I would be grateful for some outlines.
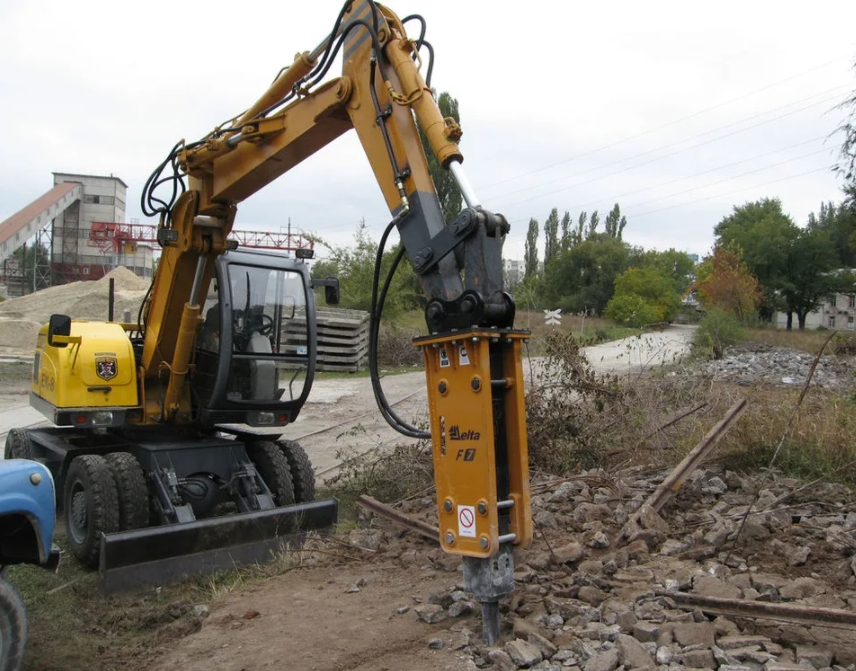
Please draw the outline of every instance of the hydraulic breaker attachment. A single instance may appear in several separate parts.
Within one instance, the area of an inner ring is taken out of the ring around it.
[[[211,573],[241,565],[268,561],[279,549],[301,543],[308,531],[329,528],[336,522],[338,505],[336,499],[330,499],[257,511],[102,535],[99,568],[99,577],[102,590],[107,593],[163,584],[190,575]]]
[[[512,545],[528,546],[532,539],[528,463],[521,348],[530,333],[517,330],[472,328],[467,330],[415,339],[414,343],[422,347],[426,367],[441,546],[447,552],[464,555],[464,579],[466,588],[482,603],[485,641],[491,645],[499,635],[499,599],[514,589]]]

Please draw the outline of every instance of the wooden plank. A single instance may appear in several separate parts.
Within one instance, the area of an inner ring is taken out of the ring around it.
[[[704,437],[700,442],[673,470],[657,488],[648,499],[630,518],[619,533],[616,543],[629,536],[629,530],[639,523],[640,517],[651,509],[656,513],[660,511],[663,506],[682,485],[688,475],[693,472],[719,441],[737,421],[742,414],[746,407],[747,399],[741,399],[730,408],[725,415]]]
[[[797,604],[776,603],[702,596],[680,592],[668,591],[656,591],[657,595],[673,599],[678,606],[686,610],[693,610],[697,608],[709,613],[792,622],[809,626],[832,625],[856,629],[856,612],[837,609],[823,608]]]
[[[360,505],[375,513],[388,519],[397,525],[421,535],[435,543],[439,543],[439,529],[421,520],[416,519],[401,512],[366,495],[360,495],[358,501]]]

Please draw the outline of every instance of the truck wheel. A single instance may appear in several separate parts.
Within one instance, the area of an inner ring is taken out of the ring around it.
[[[9,431],[6,439],[4,455],[6,459],[33,459],[33,451],[31,442],[26,430],[16,428]]]
[[[149,522],[150,506],[148,491],[144,474],[139,462],[133,454],[126,452],[116,452],[105,455],[105,459],[111,469],[117,490],[119,510],[119,529],[123,531],[147,527]]]
[[[248,454],[256,466],[259,473],[273,495],[276,505],[281,506],[295,504],[295,493],[288,461],[283,453],[275,443],[268,441],[259,441],[247,445]]]
[[[19,671],[22,667],[28,634],[28,624],[25,604],[17,588],[5,579],[0,579],[0,671]]]
[[[73,458],[65,480],[63,505],[69,545],[73,555],[83,564],[94,568],[98,566],[101,534],[116,532],[119,528],[119,505],[116,485],[112,471],[104,457],[97,455],[84,455]]]
[[[281,439],[277,444],[285,456],[289,465],[293,483],[295,500],[298,504],[315,500],[315,483],[314,470],[307,454],[299,443],[291,440]]]

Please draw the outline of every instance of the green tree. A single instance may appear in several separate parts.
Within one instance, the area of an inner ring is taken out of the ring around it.
[[[601,234],[596,234],[586,239],[567,250],[562,250],[546,272],[545,294],[549,299],[567,312],[577,313],[583,312],[601,315],[613,294],[615,279],[628,268],[630,256],[629,247],[620,240]]]
[[[545,237],[544,264],[545,268],[550,264],[559,247],[558,228],[559,230],[559,217],[557,208],[553,208],[545,222],[544,229]]]
[[[524,265],[524,279],[528,280],[538,275],[538,252],[537,245],[539,234],[539,223],[536,219],[532,218],[529,223],[525,242]]]
[[[725,246],[736,243],[742,251],[742,259],[760,283],[762,295],[759,311],[763,319],[770,320],[775,310],[784,306],[779,299],[788,280],[789,251],[800,230],[790,217],[783,212],[780,200],[767,198],[734,207],[733,212],[717,224],[714,230],[717,245]]]
[[[792,328],[791,313],[797,314],[799,330],[804,330],[807,315],[820,306],[822,302],[844,288],[841,277],[838,272],[838,258],[827,231],[807,228],[800,229],[790,248],[788,256],[787,279],[782,288],[782,294],[788,315],[787,328]]]
[[[333,247],[329,256],[314,263],[311,272],[312,278],[338,277],[340,284],[340,306],[347,308],[365,310],[370,310],[374,270],[378,245],[371,237],[364,221],[360,221],[354,236],[354,245],[350,247]],[[392,315],[421,305],[421,294],[415,290],[411,279],[413,272],[406,272],[400,265],[388,292],[384,310],[385,314]],[[386,251],[382,259],[381,272],[381,283],[385,277],[398,250],[394,248]]]
[[[670,321],[680,309],[680,297],[673,279],[667,272],[652,265],[629,269],[616,278],[614,294],[606,306],[604,314],[618,323],[636,327],[658,322]]]
[[[621,214],[619,204],[615,203],[614,207],[607,216],[605,220],[605,230],[607,235],[614,238],[621,239],[622,237],[623,231],[627,223],[626,217]]]
[[[434,182],[438,197],[445,221],[448,222],[456,218],[461,211],[463,199],[460,189],[451,172],[441,166],[430,146],[427,137],[420,127],[419,133],[428,162],[429,171]],[[453,118],[460,123],[458,101],[447,92],[442,92],[437,99],[437,104],[444,118]]]
[[[578,218],[576,231],[573,235],[572,244],[577,244],[583,240],[587,231],[587,220],[588,216],[586,211],[582,211]]]
[[[839,160],[834,168],[844,180],[843,190],[845,194],[845,205],[856,211],[856,90],[837,107],[846,113],[845,118],[836,131],[843,136],[841,148],[839,154]],[[856,71],[856,63],[853,70]]]
[[[836,251],[839,267],[856,268],[856,208],[852,208],[843,203],[836,206],[833,202],[821,203],[819,213],[810,213],[807,228],[811,230],[818,230],[827,232]]]
[[[637,267],[652,267],[663,273],[672,280],[675,291],[680,297],[686,294],[695,279],[695,269],[696,265],[692,258],[685,252],[679,252],[673,248],[663,252],[652,250],[640,251],[631,264]]]
[[[599,226],[600,218],[597,210],[595,210],[590,217],[587,231],[585,237],[590,238],[597,233],[597,230]]]
[[[561,236],[560,247],[567,250],[571,245],[571,237],[573,232],[571,229],[571,221],[570,212],[566,211],[565,212],[561,221]]]

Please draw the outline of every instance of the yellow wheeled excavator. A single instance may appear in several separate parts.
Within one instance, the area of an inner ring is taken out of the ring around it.
[[[463,556],[465,585],[482,603],[487,641],[498,637],[498,599],[513,589],[512,547],[529,543],[532,537],[521,348],[529,333],[514,329],[515,303],[503,289],[501,248],[509,227],[505,218],[482,207],[463,171],[459,124],[441,113],[421,70],[423,52],[433,58],[421,15],[399,19],[390,9],[370,0],[346,1],[329,35],[313,51],[299,53],[257,102],[198,141],[177,143],[145,185],[142,211],[159,219],[160,263],[136,324],[86,322],[55,314],[39,334],[33,373],[31,400],[56,426],[10,432],[5,452],[46,462],[56,478],[72,551],[81,561],[98,567],[107,590],[262,557],[284,536],[330,525],[336,518],[336,500],[316,501],[310,460],[299,445],[287,439],[288,430],[310,393],[317,358],[312,282],[303,259],[236,249],[228,240],[238,204],[347,131],[355,129],[393,218],[380,239],[375,270],[370,331],[370,371],[380,412],[401,434],[432,440],[441,545],[445,551]],[[426,294],[426,335],[414,341],[424,352],[431,432],[422,431],[399,418],[383,397],[376,360],[378,328],[391,275],[406,252]],[[453,221],[444,221],[418,130],[422,129],[441,166],[453,172],[467,206]],[[392,269],[381,279],[380,261],[393,229],[403,242]],[[321,282],[331,303],[339,293],[335,279]],[[342,60],[342,76],[326,78],[336,57]],[[419,22],[419,38],[409,38],[404,24]]]

